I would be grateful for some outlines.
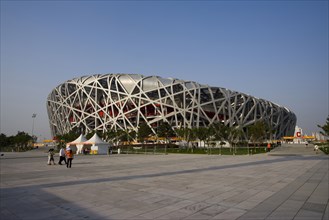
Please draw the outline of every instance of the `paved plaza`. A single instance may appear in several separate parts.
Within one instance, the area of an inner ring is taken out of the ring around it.
[[[298,155],[281,153],[276,155],[267,154],[247,156],[189,155],[170,154],[166,155],[127,155],[123,154],[110,156],[102,155],[76,156],[71,169],[63,165],[47,165],[47,154],[40,150],[23,153],[6,153],[0,158],[1,168],[1,211],[0,220],[17,219],[197,219],[307,219],[322,219],[327,220],[329,215],[328,198],[328,156],[322,154]],[[57,154],[54,160],[58,161]]]

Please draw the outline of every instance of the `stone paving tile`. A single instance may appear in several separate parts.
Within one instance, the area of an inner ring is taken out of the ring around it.
[[[230,208],[233,207],[239,208],[237,206],[239,202],[235,201],[229,201],[225,200],[218,203],[218,204],[222,206]]]
[[[157,209],[150,212],[145,213],[138,216],[146,219],[154,219],[167,214],[168,213],[170,213],[177,210],[175,207],[169,208],[171,207],[162,207],[164,208]]]
[[[203,209],[198,212],[199,213],[203,215],[208,215],[206,216],[212,217],[218,215],[218,214],[223,212],[229,208],[222,206],[216,204],[214,205],[208,206],[208,207]]]
[[[249,198],[248,199],[248,200],[253,201],[254,201],[258,202],[263,201],[268,198],[274,194],[274,192],[267,190],[263,190],[258,193],[254,195]]]
[[[176,211],[174,211],[158,217],[159,218],[155,218],[155,219],[160,220],[166,220],[170,219],[175,220],[184,219],[188,219],[188,218],[191,214],[184,211],[178,210]]]
[[[328,202],[329,197],[328,186],[328,181],[327,183],[321,182],[315,190],[307,201],[313,203],[327,204]]]
[[[166,197],[164,197],[164,199],[159,201],[158,203],[157,201],[158,204],[163,205],[169,206],[170,205],[175,204],[181,201],[182,201],[182,199],[174,197],[168,196]]]
[[[329,201],[326,207],[325,214],[324,212],[323,219],[325,220],[329,220]]]
[[[157,203],[165,199],[164,196],[160,195],[156,195],[158,194],[154,195],[154,196],[149,198],[149,199],[144,200],[144,202],[148,204],[152,204]]]
[[[184,219],[200,220],[198,219],[202,220],[205,220],[210,218],[211,216],[206,213],[197,212],[197,213],[190,215]]]
[[[250,199],[246,200],[244,200],[244,201],[234,206],[237,208],[242,209],[249,210],[257,206],[261,201],[254,201]]]
[[[212,197],[212,196],[204,194],[198,194],[194,196],[189,198],[189,200],[191,200],[195,202],[205,202],[205,200],[206,200]]]
[[[233,220],[238,218],[247,212],[246,210],[242,209],[235,208],[231,208],[217,215],[210,219],[224,219]]]
[[[209,207],[211,206],[210,204],[203,202],[200,202],[196,203],[186,206],[180,210],[182,210],[185,211],[189,213],[194,213]]]
[[[133,211],[126,211],[124,212],[123,212],[115,214],[109,213],[108,215],[104,215],[104,217],[111,219],[128,219],[132,218],[135,219],[140,213]]]
[[[104,205],[96,207],[95,206],[92,210],[97,213],[108,213],[110,210],[110,213],[115,214],[122,212],[126,211],[125,210],[125,209],[114,207],[112,205],[104,204]]]
[[[266,219],[272,220],[281,219],[293,219],[294,217],[303,205],[304,201],[287,200],[280,206],[267,217]]]
[[[325,211],[327,204],[320,204],[316,203],[306,202],[302,207],[302,209],[311,211],[323,213]]]
[[[258,191],[253,189],[249,189],[251,190],[248,190],[237,195],[231,197],[225,200],[225,202],[233,202],[238,204],[239,203],[249,198],[258,193]]]
[[[138,202],[141,202],[148,201],[148,203],[153,203],[152,199],[155,198],[159,198],[159,195],[154,194],[150,193],[146,193],[142,194],[138,196],[134,197],[134,200]],[[155,201],[161,201],[161,198],[160,200],[158,199]]]
[[[208,199],[204,201],[208,203],[215,204],[221,202],[226,199],[240,194],[241,192],[242,191],[234,190],[230,190],[232,191],[228,191],[218,195],[209,199]]]
[[[322,218],[323,216],[323,214],[318,212],[315,212],[307,210],[300,210],[294,218],[294,220],[328,220],[324,218]]]
[[[182,195],[178,195],[179,198],[185,199],[189,199],[194,198],[199,196],[203,196],[204,195],[203,193],[198,191],[194,191],[194,192],[187,193]],[[207,194],[206,196],[208,197]]]
[[[290,198],[291,199],[296,200],[303,201],[307,200],[314,191],[315,189],[318,185],[318,183],[310,183],[308,180],[304,185],[299,188]]]
[[[192,201],[186,200],[181,200],[176,203],[172,203],[172,204],[166,206],[162,206],[158,208],[153,208],[152,210],[146,211],[145,212],[145,213],[138,216],[140,218],[152,219],[156,218],[160,218],[160,217],[165,215],[168,213],[176,212],[176,211],[184,208],[193,204],[196,204]]]
[[[166,207],[171,207],[169,206],[162,205],[156,204],[150,204],[144,205],[146,204],[140,204],[140,206],[139,207],[134,210],[136,210],[140,211],[141,215],[142,214],[154,211],[155,210],[160,209]]]

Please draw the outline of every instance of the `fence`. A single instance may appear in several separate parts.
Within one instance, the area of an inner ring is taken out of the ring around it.
[[[182,147],[172,144],[141,144],[137,145],[123,145],[115,146],[111,149],[113,154],[119,153],[122,154],[167,154],[172,153],[193,154],[197,154],[220,155],[245,155],[250,154],[248,155],[263,153],[267,153],[267,147],[263,145],[257,146],[241,146],[233,147],[229,148],[216,146],[217,147],[196,147],[192,148]],[[270,148],[272,149],[276,147],[276,144]]]

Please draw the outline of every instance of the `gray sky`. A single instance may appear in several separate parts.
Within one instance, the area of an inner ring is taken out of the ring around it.
[[[151,1],[68,1],[1,1],[1,134],[14,135],[19,131],[32,132],[32,114],[37,113],[33,133],[42,139],[51,138],[46,107],[46,99],[52,89],[67,80],[84,75],[100,73],[135,73],[191,80],[204,84],[222,87],[245,93],[274,102],[291,110],[297,115],[297,124],[307,133],[318,131],[317,124],[323,125],[328,115],[328,1],[166,1],[155,2]]]

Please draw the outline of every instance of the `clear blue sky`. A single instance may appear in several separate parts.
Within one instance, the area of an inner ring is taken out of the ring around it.
[[[205,84],[222,87],[245,93],[277,103],[290,109],[297,115],[297,124],[307,133],[318,131],[317,124],[324,124],[328,114],[328,1],[310,1],[150,1],[58,1],[1,1],[1,134],[14,135],[19,131],[32,132],[32,113],[38,113],[35,121],[34,134],[42,138],[51,138],[46,107],[46,99],[51,90],[62,82],[79,76],[100,73],[135,73],[191,80]]]

